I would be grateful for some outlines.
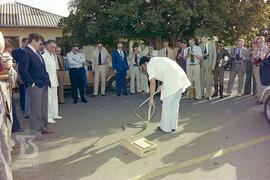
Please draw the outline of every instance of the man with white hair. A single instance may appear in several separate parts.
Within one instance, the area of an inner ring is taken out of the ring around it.
[[[185,73],[181,67],[173,60],[169,58],[165,57],[154,57],[152,58],[143,56],[140,63],[143,69],[147,72],[149,76],[150,86],[150,93],[149,106],[152,106],[154,104],[154,100],[153,100],[156,87],[156,80],[161,81],[162,85],[160,89],[161,91],[161,96],[160,98],[162,102],[162,109],[161,124],[158,130],[168,133],[172,132],[176,130],[178,125],[179,105],[181,98],[182,94],[191,84]]]
[[[55,58],[54,59],[55,50],[57,46],[55,41],[53,40],[48,40],[46,44],[46,48],[42,56],[44,60],[47,72],[48,72],[51,84],[51,87],[48,88],[48,123],[52,124],[57,122],[53,119],[62,119],[62,117],[57,114],[59,114],[58,109],[58,100],[57,89],[58,85],[57,70]]]

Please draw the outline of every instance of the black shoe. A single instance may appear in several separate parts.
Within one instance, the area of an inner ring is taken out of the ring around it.
[[[126,93],[122,95],[128,96],[128,94]]]
[[[101,96],[106,96],[106,94],[101,94]]]
[[[81,100],[82,103],[87,103],[89,102],[85,99]]]
[[[159,125],[156,130],[164,133],[168,133],[167,134],[171,132],[166,132],[161,129]]]
[[[212,98],[214,98],[218,96],[218,91],[215,91],[213,95],[212,94]]]
[[[77,104],[77,100],[72,102],[74,103],[72,104]]]
[[[175,132],[176,130],[177,129],[172,129],[172,132]]]
[[[99,95],[93,95],[90,97],[95,97]]]

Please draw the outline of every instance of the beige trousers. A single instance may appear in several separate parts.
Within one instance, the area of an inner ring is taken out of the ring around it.
[[[253,68],[253,73],[256,84],[256,88],[257,92],[256,97],[259,98],[260,98],[261,95],[263,90],[262,91],[262,86],[260,78],[260,66],[258,66],[254,65]]]
[[[59,83],[58,90],[58,101],[59,103],[63,103],[65,102],[64,97],[64,83],[65,71],[57,71],[58,83]]]
[[[140,73],[141,75],[141,83],[140,90],[146,92],[148,92],[149,88],[148,83],[148,78],[147,73],[142,72]]]
[[[135,79],[136,81],[136,87],[137,93],[140,93],[141,91],[141,74],[140,70],[138,66],[134,66],[130,68],[130,91],[131,93],[135,93]]]
[[[0,123],[0,179],[7,180],[12,180],[12,175],[11,160],[11,156],[10,137],[11,126],[10,128],[5,121],[7,120],[8,121],[7,119],[3,119],[4,118],[2,114],[1,115],[2,121],[1,119],[2,123]]]
[[[201,99],[201,92],[200,75],[200,66],[199,64],[195,65],[188,65],[187,63],[187,76],[191,83],[194,84],[191,82],[194,82],[196,93],[196,99]],[[187,94],[188,98],[190,93],[190,88],[188,88]]]
[[[105,94],[106,77],[107,66],[108,65],[97,65],[99,66],[95,69],[94,84],[94,91],[93,95],[98,95],[99,85],[100,80],[101,82],[101,94]]]

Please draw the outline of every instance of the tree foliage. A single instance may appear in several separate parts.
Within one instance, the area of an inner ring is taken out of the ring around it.
[[[70,6],[71,14],[66,18],[62,19],[61,24],[65,26],[65,31],[73,41],[77,41],[84,45],[96,43],[99,40],[110,46],[114,46],[115,42],[120,38],[127,39],[139,39],[151,41],[151,40],[162,37],[167,37],[174,40],[192,35],[199,35],[205,32],[212,36],[216,36],[228,43],[233,43],[238,37],[248,38],[252,37],[259,33],[261,29],[265,29],[269,25],[270,9],[270,3],[262,0],[191,0],[124,0],[70,0]]]

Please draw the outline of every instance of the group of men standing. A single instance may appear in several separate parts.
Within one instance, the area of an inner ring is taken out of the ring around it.
[[[230,49],[226,49],[224,46],[224,41],[220,40],[216,43],[209,41],[209,37],[207,35],[203,35],[200,39],[201,43],[197,46],[193,37],[189,38],[188,43],[188,48],[186,43],[182,41],[178,41],[179,47],[176,57],[176,60],[181,67],[186,71],[188,77],[193,84],[196,94],[195,100],[198,100],[205,96],[209,100],[220,95],[220,99],[224,97],[224,72],[228,65],[230,65],[230,73],[226,96],[231,96],[235,78],[238,76],[238,89],[237,87],[238,96],[251,94],[251,90],[253,85],[253,93],[259,99],[263,89],[261,84],[260,65],[262,59],[261,54],[265,55],[270,51],[264,44],[265,42],[264,37],[256,37],[252,42],[252,46],[249,50],[244,47],[245,43],[244,39],[240,39],[236,42],[236,46]],[[188,91],[189,98],[192,91],[192,86]],[[213,86],[214,82],[214,92],[212,92]]]

